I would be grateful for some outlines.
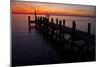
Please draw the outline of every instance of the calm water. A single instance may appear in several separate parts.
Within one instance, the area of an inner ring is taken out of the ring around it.
[[[16,14],[12,14],[11,19],[12,17],[12,61],[13,65],[27,65],[42,64],[57,63],[65,62],[80,61],[84,61],[82,60],[76,59],[76,57],[74,58],[75,60],[72,59],[72,57],[70,57],[64,49],[55,48],[54,46],[56,45],[51,45],[51,44],[45,41],[45,38],[44,40],[42,35],[35,31],[37,30],[33,29],[31,32],[31,34],[29,34],[28,29],[28,20],[27,16],[31,16],[31,20],[34,20],[34,16],[30,15]],[[62,16],[50,16],[51,19],[51,17],[55,18],[59,18],[60,20],[62,19],[66,19],[66,26],[71,27],[72,21],[73,20],[75,20],[77,23],[77,29],[83,31],[87,32],[85,31],[87,31],[87,26],[88,22],[92,23],[92,34],[95,34],[95,27],[96,21],[95,23],[95,18],[83,17],[78,17]],[[87,60],[90,60],[86,58],[87,59],[84,59],[82,56],[82,59]],[[67,44],[65,48],[68,48]],[[71,56],[73,56],[72,54]],[[90,59],[90,56],[89,57]]]
[[[87,32],[87,29],[88,23],[91,23],[91,34],[95,34],[96,32],[95,33],[96,29],[95,31],[96,27],[96,18],[94,17],[81,17],[67,16],[52,16],[51,14],[50,18],[52,18],[53,17],[55,22],[56,18],[60,19],[58,20],[66,19],[66,24],[64,24],[68,27],[71,27],[73,19],[74,20],[75,20],[77,25],[76,29],[82,31]],[[12,30],[15,31],[28,31],[28,18],[26,17],[31,16],[31,20],[34,20],[34,15],[30,15],[18,14],[12,14]],[[40,16],[39,14],[38,16]],[[42,14],[41,16],[43,16]]]

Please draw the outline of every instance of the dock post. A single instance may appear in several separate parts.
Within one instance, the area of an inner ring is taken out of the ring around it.
[[[53,22],[54,24],[54,20],[55,19],[51,18],[51,36],[53,39],[54,31],[54,27]]]
[[[36,20],[36,9],[35,11],[35,22]]]
[[[58,18],[56,18],[56,23],[58,26]]]
[[[91,34],[91,23],[88,23],[88,34]]]
[[[40,16],[39,25],[40,28],[38,29],[42,30],[43,26],[42,25],[42,17],[41,18]]]
[[[54,20],[52,19],[54,18],[51,18],[51,22],[52,24]]]
[[[72,28],[72,33],[75,34],[76,29],[76,25],[75,21],[73,21]]]
[[[62,22],[60,19],[59,24],[60,27],[62,23]]]
[[[65,27],[65,19],[63,19],[63,27]]]
[[[48,23],[49,18],[47,16],[46,19],[46,24],[45,22],[46,26],[46,36],[48,33],[48,28],[49,26],[48,25],[49,21]]]
[[[62,34],[64,40],[64,36],[65,30],[64,32],[65,26],[65,19],[63,19],[63,23]]]
[[[30,16],[28,16],[28,27],[30,31]]]
[[[51,28],[53,32],[53,28],[54,24],[53,26],[54,21],[52,17],[51,20]]]
[[[61,19],[59,22],[59,28],[58,26],[59,30],[58,37],[59,42],[58,42],[61,47],[64,47],[64,40],[63,27],[63,21]]]
[[[76,25],[75,21],[73,21],[72,26],[72,37],[75,38],[76,34]]]
[[[60,19],[59,24],[59,31],[58,36],[59,34],[59,40],[61,38],[62,30],[62,21]]]
[[[56,18],[56,23],[55,24],[56,26],[54,28],[55,39],[56,43],[58,39],[58,29],[59,31],[58,26],[59,26],[58,23],[58,18]]]
[[[35,26],[37,29],[37,20],[36,11],[36,9],[34,14],[35,16]]]
[[[73,49],[75,41],[76,35],[76,24],[74,20],[72,23],[72,39],[71,43],[72,45],[72,49]]]
[[[62,23],[61,19],[59,22],[59,31],[61,31]]]

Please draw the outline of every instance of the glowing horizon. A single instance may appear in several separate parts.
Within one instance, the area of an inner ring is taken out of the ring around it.
[[[83,5],[85,6],[79,5],[72,5],[62,4],[48,3],[42,3],[38,2],[40,3],[36,2],[13,2],[11,6],[12,13],[17,14],[34,14],[35,9],[37,12],[37,14],[47,14],[51,15],[49,14],[56,15],[63,15],[78,16],[88,16],[95,17],[96,15],[96,10],[95,12],[96,7],[94,6],[89,6]]]

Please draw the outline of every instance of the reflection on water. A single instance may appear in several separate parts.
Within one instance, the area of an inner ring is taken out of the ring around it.
[[[12,48],[13,46],[12,52],[13,58],[12,56],[13,60],[13,64],[20,65],[35,64],[48,63],[53,61],[55,57],[56,59],[57,55],[56,57],[56,51],[52,51],[50,47],[46,47],[48,46],[46,42],[44,42],[41,36],[40,36],[34,29],[30,35],[29,34],[25,32],[21,32],[13,33],[12,40],[12,45],[13,43]]]
[[[36,30],[35,29],[33,24],[33,29],[32,29],[29,34],[28,25],[28,20],[27,16],[29,15],[12,14],[12,61],[13,65],[28,65],[33,64],[31,65],[38,64],[46,64],[55,63],[72,62],[83,61],[87,61],[91,60],[91,57],[93,61],[94,59],[94,52],[90,52],[88,57],[87,59],[88,51],[87,53],[82,55],[80,54],[75,54],[72,52],[68,50],[69,48],[69,47],[66,43],[66,47],[62,48],[56,44],[52,44],[51,46],[51,43],[45,40],[45,38]],[[76,20],[77,24],[77,29],[84,31],[86,31],[88,22],[92,23],[92,34],[95,34],[95,18],[81,17],[77,17],[63,16],[62,18],[58,16],[57,17],[57,18],[62,19],[63,18],[65,19],[66,17],[66,26],[70,27],[71,25],[72,20]],[[31,20],[34,20],[34,16],[35,15],[31,16]],[[53,16],[54,18],[56,18],[56,17],[57,16]],[[78,49],[76,48],[75,48],[76,50]],[[68,49],[66,49],[67,47]],[[51,18],[52,16],[50,17]]]
[[[75,20],[77,25],[76,29],[87,32],[87,29],[88,23],[91,23],[91,33],[94,34],[95,34],[95,30],[96,26],[95,28],[96,24],[96,19],[93,17],[80,17],[66,16],[52,16],[51,14],[50,19],[53,18],[51,17],[56,18],[54,20],[55,22],[57,17],[59,20],[66,19],[66,24],[64,24],[68,27],[71,27],[72,25],[72,21]],[[28,18],[26,17],[31,16],[31,20],[34,20],[34,15],[30,15],[18,14],[12,14],[12,30],[15,31],[28,31]],[[39,14],[38,16],[40,16]],[[43,16],[43,15],[42,14],[42,16]]]

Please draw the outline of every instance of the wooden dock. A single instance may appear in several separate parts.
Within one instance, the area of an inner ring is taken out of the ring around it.
[[[30,20],[30,16],[28,16],[28,20],[29,24],[28,22],[29,28],[30,31],[31,24],[35,24],[36,29],[42,33],[49,41],[53,41],[57,43],[58,44],[66,44],[67,43],[73,46],[78,46],[79,48],[85,46],[88,48],[90,47],[88,45],[90,44],[95,45],[95,35],[92,35],[91,32],[91,23],[88,23],[87,32],[83,32],[83,31],[76,30],[76,27],[77,25],[75,21],[72,22],[72,28],[66,27],[65,24],[65,19],[61,20],[60,20],[57,18],[55,23],[53,18],[51,18],[51,22],[50,22],[48,17],[40,17],[36,16],[36,11],[35,13],[35,20],[34,21]],[[66,35],[70,35],[70,37],[66,38]],[[81,41],[81,45],[80,43]]]

